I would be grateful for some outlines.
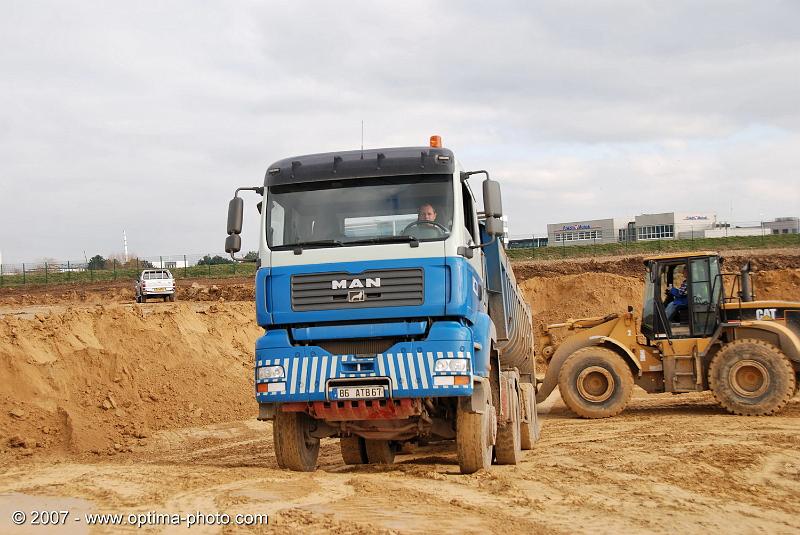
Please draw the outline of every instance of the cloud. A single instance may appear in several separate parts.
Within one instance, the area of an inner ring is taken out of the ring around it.
[[[0,247],[7,262],[43,257],[81,258],[83,249],[104,255],[120,251],[123,228],[132,247],[143,254],[206,253],[222,248],[226,203],[236,186],[260,184],[268,163],[293,154],[358,148],[364,120],[366,146],[420,145],[437,132],[469,168],[487,168],[503,182],[512,233],[543,233],[546,223],[585,217],[604,217],[687,208],[729,214],[740,220],[798,214],[800,114],[795,100],[800,88],[798,4],[785,2],[640,3],[631,1],[534,3],[502,2],[206,3],[175,1],[147,4],[11,2],[0,21],[0,186]],[[255,248],[255,219],[245,223],[244,248]]]

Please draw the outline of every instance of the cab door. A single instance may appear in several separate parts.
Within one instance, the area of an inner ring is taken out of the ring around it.
[[[702,338],[711,336],[719,324],[720,318],[720,303],[723,295],[722,282],[720,274],[719,260],[716,256],[689,259],[690,274],[689,297],[689,304],[691,316],[691,326],[692,336],[696,338]]]

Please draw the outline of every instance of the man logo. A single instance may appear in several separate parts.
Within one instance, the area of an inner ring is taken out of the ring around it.
[[[336,280],[331,281],[331,290],[343,289],[366,288],[376,287],[377,288],[381,287],[381,280],[378,276],[377,278],[366,278],[364,282],[357,278],[353,279],[348,283],[347,279]]]
[[[358,291],[348,291],[348,302],[352,303],[361,302],[365,302],[365,292],[362,290]]]

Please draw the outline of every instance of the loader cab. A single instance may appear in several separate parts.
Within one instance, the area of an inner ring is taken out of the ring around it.
[[[723,296],[722,281],[720,274],[720,258],[714,253],[699,253],[692,255],[670,255],[646,259],[645,264],[647,269],[641,331],[648,339],[681,338],[701,338],[711,336],[720,322],[720,304]]]

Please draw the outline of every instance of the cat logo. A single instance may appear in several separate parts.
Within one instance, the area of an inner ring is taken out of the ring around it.
[[[756,309],[756,320],[770,320],[777,319],[777,308],[771,308],[767,309]]]
[[[363,302],[365,301],[365,292],[362,290],[358,291],[348,291],[348,302],[352,303]]]

